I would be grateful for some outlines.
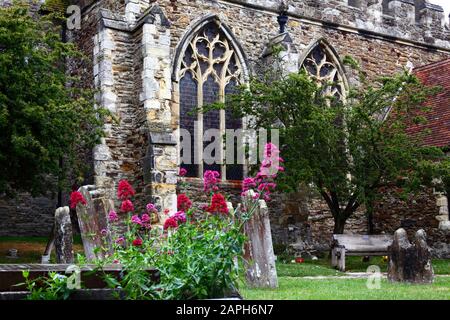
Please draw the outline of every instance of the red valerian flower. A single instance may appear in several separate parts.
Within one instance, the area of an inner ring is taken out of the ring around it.
[[[145,213],[144,213],[141,218],[142,225],[147,229],[151,229],[152,228],[151,225],[151,219],[149,215]]]
[[[135,246],[142,246],[142,242],[143,243],[142,239],[138,238],[137,237],[134,241],[133,239],[132,245]]]
[[[120,208],[122,212],[130,212],[134,211],[134,207],[132,202],[130,200],[126,200],[122,202],[121,207],[122,208]]]
[[[185,223],[187,220],[186,215],[184,211],[180,211],[176,212],[172,217],[178,222],[176,223]]]
[[[186,212],[187,211],[191,208],[192,204],[192,202],[189,198],[189,197],[184,194],[180,194],[177,198],[177,206],[178,210]]]
[[[203,177],[204,191],[207,192],[215,192],[219,189],[217,185],[219,183],[220,173],[217,171],[210,170],[206,170]]]
[[[131,219],[131,222],[138,225],[142,225],[142,221],[141,220],[137,215],[133,215]]]
[[[108,218],[110,222],[113,222],[118,221],[118,216],[116,212],[112,210],[111,210],[108,215]]]
[[[164,230],[167,230],[171,228],[175,228],[174,229],[178,227],[178,223],[175,217],[171,217],[167,219],[166,220],[164,224]]]
[[[77,191],[75,191],[71,193],[70,198],[70,208],[75,209],[79,202],[80,203],[83,205],[86,205],[87,203],[81,192]]]
[[[118,192],[117,194],[119,199],[121,200],[125,200],[135,195],[135,191],[132,186],[131,186],[127,180],[121,180],[118,185]]]
[[[148,213],[157,213],[158,211],[155,205],[151,203],[149,203],[146,205],[146,209]]]
[[[218,193],[212,196],[211,204],[207,209],[208,212],[214,214],[228,214],[229,212],[227,204],[225,198],[222,194]]]
[[[186,176],[187,172],[188,171],[184,168],[181,168],[179,171],[179,176],[182,177]]]

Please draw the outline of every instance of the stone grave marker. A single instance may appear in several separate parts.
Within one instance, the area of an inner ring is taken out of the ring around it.
[[[388,267],[388,279],[393,282],[427,283],[432,283],[434,275],[431,260],[431,254],[426,242],[426,235],[425,231],[421,229],[416,232],[414,242],[410,243],[406,232],[402,227],[395,232],[392,245],[388,247],[388,251],[390,260]]]
[[[275,257],[273,249],[268,207],[264,200],[258,200],[256,210],[251,219],[244,225],[244,231],[248,239],[244,246],[244,258],[246,266],[246,278],[249,286],[263,288],[278,288],[278,283],[275,262]],[[252,196],[249,192],[247,202],[252,201]]]
[[[91,261],[96,258],[103,259],[106,252],[111,252],[111,241],[109,234],[105,235],[101,235],[103,230],[108,230],[108,212],[114,208],[112,200],[101,198],[92,198],[90,190],[93,186],[84,186],[79,189],[86,201],[86,205],[78,204],[76,210],[84,249],[87,260]]]
[[[62,264],[70,264],[74,262],[73,243],[73,239],[72,226],[70,216],[70,210],[67,206],[56,209],[55,214],[55,243],[56,259],[57,263]]]

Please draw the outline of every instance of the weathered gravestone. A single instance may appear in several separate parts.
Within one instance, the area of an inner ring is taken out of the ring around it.
[[[278,283],[275,262],[275,257],[273,249],[271,231],[268,208],[264,200],[257,200],[256,209],[251,219],[244,225],[244,232],[248,239],[244,246],[244,258],[246,266],[246,278],[249,286],[263,288],[278,288]],[[247,203],[253,201],[249,193]]]
[[[86,257],[88,261],[92,261],[95,259],[103,259],[106,253],[111,252],[111,241],[109,233],[104,233],[103,231],[108,230],[108,213],[114,209],[113,201],[105,198],[97,198],[93,199],[90,191],[89,190],[94,188],[91,186],[84,186],[79,189],[86,201],[86,205],[79,203],[76,209],[80,230],[81,236]]]
[[[414,242],[410,243],[406,232],[402,227],[395,232],[392,245],[388,247],[388,251],[390,259],[388,267],[388,280],[395,282],[428,283],[432,283],[434,274],[431,262],[431,254],[426,242],[426,235],[425,231],[421,229],[416,232]]]
[[[73,243],[73,239],[72,226],[70,216],[70,211],[69,207],[62,207],[55,210],[55,243],[56,259],[57,263],[62,264],[70,264],[74,262]]]

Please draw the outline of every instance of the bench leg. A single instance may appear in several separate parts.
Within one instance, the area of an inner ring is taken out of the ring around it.
[[[340,254],[340,256],[338,262],[338,269],[343,272],[345,272],[345,248],[339,248]]]
[[[334,268],[338,266],[338,265],[337,248],[333,248],[331,254],[331,266]]]

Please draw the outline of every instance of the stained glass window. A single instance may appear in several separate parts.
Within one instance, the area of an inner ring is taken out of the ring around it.
[[[181,167],[186,169],[189,177],[202,177],[204,170],[215,170],[220,172],[223,179],[234,180],[243,178],[243,165],[234,164],[225,164],[225,161],[216,161],[212,164],[205,163],[193,164],[195,151],[199,159],[203,159],[203,149],[215,139],[198,144],[204,148],[194,148],[195,141],[202,141],[203,133],[209,129],[218,129],[223,136],[226,129],[242,129],[242,119],[236,119],[228,112],[221,110],[210,111],[204,114],[189,114],[196,106],[200,107],[218,101],[223,102],[227,94],[232,93],[235,87],[242,82],[242,67],[234,47],[216,21],[210,21],[193,36],[183,54],[179,71],[180,113],[180,128],[188,130],[191,135],[191,164],[182,162]],[[211,155],[216,159],[224,159],[224,144],[223,139],[219,139],[220,148],[215,151],[220,153]],[[196,121],[202,134],[198,137],[194,135],[194,121]],[[183,161],[183,150],[180,155]],[[237,156],[235,151],[235,161]]]

